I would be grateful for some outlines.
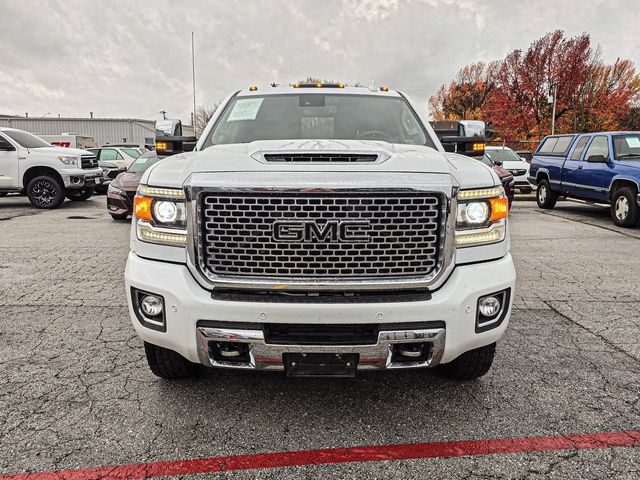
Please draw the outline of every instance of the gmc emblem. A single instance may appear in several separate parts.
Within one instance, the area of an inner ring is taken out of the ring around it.
[[[273,240],[281,242],[312,243],[312,242],[353,243],[366,243],[370,241],[369,234],[372,225],[367,221],[328,221],[323,224],[319,224],[312,220],[305,220],[303,221],[277,221],[273,223]]]

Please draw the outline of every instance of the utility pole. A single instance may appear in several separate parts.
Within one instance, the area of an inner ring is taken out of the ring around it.
[[[195,65],[195,60],[194,37],[194,32],[190,32],[192,33],[191,37],[192,57],[192,73],[193,95],[193,109],[192,124],[195,133],[196,109],[196,88]]]
[[[553,100],[552,115],[552,119],[551,134],[553,135],[555,131],[555,116],[556,112],[557,94],[557,84],[553,84]]]

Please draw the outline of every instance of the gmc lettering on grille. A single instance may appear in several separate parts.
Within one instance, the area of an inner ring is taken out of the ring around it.
[[[273,240],[280,242],[313,243],[319,242],[324,243],[366,243],[370,241],[369,234],[372,225],[367,221],[328,221],[322,224],[317,223],[312,220],[307,221],[277,221],[273,223]]]

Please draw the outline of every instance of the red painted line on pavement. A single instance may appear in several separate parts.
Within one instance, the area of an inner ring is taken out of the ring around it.
[[[110,479],[136,479],[245,470],[279,468],[296,466],[419,459],[518,453],[540,452],[618,447],[640,447],[640,430],[630,430],[604,433],[558,436],[533,437],[422,443],[398,445],[380,445],[348,448],[313,450],[243,455],[135,464],[68,470],[0,475],[0,480],[87,480]]]

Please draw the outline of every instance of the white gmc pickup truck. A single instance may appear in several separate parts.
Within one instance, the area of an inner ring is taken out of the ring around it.
[[[73,201],[81,201],[90,198],[96,185],[102,182],[103,174],[94,154],[84,150],[54,146],[40,138],[25,131],[9,128],[0,128],[0,197],[12,192],[24,192],[35,207],[46,209],[56,208],[67,198]]]
[[[483,376],[492,365],[496,343],[508,325],[516,277],[510,250],[507,201],[497,175],[479,161],[445,151],[427,121],[420,117],[412,101],[400,92],[330,85],[295,85],[288,87],[252,88],[231,94],[218,109],[192,152],[178,154],[152,166],[144,175],[135,200],[130,252],[125,275],[130,314],[135,330],[143,340],[151,372],[166,379],[190,376],[199,365],[246,370],[278,370],[292,376],[354,376],[357,371],[433,367],[459,380]]]

